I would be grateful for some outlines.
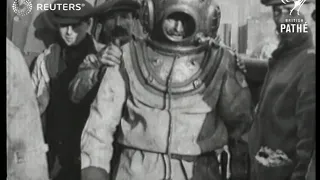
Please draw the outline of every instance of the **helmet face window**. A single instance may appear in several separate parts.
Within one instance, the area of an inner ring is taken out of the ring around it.
[[[196,27],[194,19],[189,15],[185,13],[180,12],[177,12],[170,14],[164,19],[163,24],[163,28],[164,34],[168,39],[172,41],[177,42],[181,41],[191,36],[192,36],[195,31]]]

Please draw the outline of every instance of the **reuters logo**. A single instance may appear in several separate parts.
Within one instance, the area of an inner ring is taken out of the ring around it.
[[[28,14],[32,11],[32,3],[28,0],[14,0],[12,7],[14,12],[15,13],[20,16],[24,16]]]

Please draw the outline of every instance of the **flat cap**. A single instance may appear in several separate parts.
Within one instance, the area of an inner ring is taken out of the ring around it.
[[[294,3],[294,0],[260,0],[263,5],[267,6],[282,5]],[[303,3],[311,3],[311,2],[315,3],[315,0],[307,0]]]
[[[94,10],[93,15],[96,16],[96,15],[98,16],[116,11],[126,10],[131,11],[135,11],[139,9],[140,7],[140,1],[138,0],[106,0],[104,3],[94,8]]]
[[[47,18],[52,24],[56,26],[59,25],[63,25],[76,24],[82,21],[91,16],[92,13],[94,9],[92,5],[88,2],[85,0],[57,0],[50,4],[50,10],[46,12],[47,14]]]

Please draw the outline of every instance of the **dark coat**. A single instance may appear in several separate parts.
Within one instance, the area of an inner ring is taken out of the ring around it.
[[[89,109],[92,97],[90,100],[85,99],[79,104],[75,104],[69,99],[68,90],[70,82],[74,77],[80,64],[87,55],[96,53],[95,45],[91,36],[88,35],[80,44],[75,47],[70,48],[66,47],[61,47],[60,57],[59,61],[55,61],[55,59],[50,59],[46,61],[46,66],[51,80],[50,85],[51,90],[50,97],[50,102],[46,111],[48,127],[48,138],[57,142],[62,141],[66,145],[68,150],[71,148],[80,148],[78,147],[80,140],[81,132],[89,113]]]
[[[269,63],[269,69],[265,79],[258,105],[256,109],[255,120],[249,135],[249,146],[252,164],[252,179],[255,180],[289,180],[303,179],[305,178],[314,147],[315,107],[315,53],[311,39],[298,42],[295,46],[281,46],[273,52],[273,57]],[[255,156],[262,146],[266,146],[274,150],[282,150],[292,160],[292,164],[275,167],[267,167],[260,164],[255,160]]]
[[[68,90],[69,86],[69,82],[73,79],[77,71],[79,65],[88,54],[95,54],[96,52],[94,40],[90,35],[88,35],[79,45],[72,47],[66,47],[63,42],[59,43],[53,44],[37,58],[32,74],[33,82],[41,112],[45,111],[45,134],[46,140],[50,147],[50,154],[55,153],[61,156],[60,160],[66,160],[63,162],[60,161],[61,164],[71,164],[76,161],[80,153],[80,138],[83,127],[89,114],[90,100],[84,99],[80,104],[75,104],[69,100]]]
[[[315,173],[316,175],[316,166],[315,168],[316,164],[316,151],[314,151],[311,162],[310,163],[308,168],[308,172],[306,176],[306,180],[316,180]]]

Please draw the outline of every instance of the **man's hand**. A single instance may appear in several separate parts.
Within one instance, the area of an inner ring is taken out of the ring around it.
[[[105,170],[101,168],[95,167],[90,166],[90,167],[85,168],[81,170],[81,180],[108,180],[110,179],[108,174]]]
[[[238,55],[236,55],[236,62],[238,69],[242,71],[243,73],[247,73],[247,71],[244,60]]]
[[[90,55],[87,55],[85,59],[83,64],[80,65],[80,68],[97,68],[101,67],[102,63],[98,60],[97,56],[93,54],[88,54]]]
[[[105,48],[100,54],[100,58],[99,59],[102,64],[110,66],[115,66],[120,64],[121,63],[122,53],[123,55],[121,48],[113,44],[111,44]]]

